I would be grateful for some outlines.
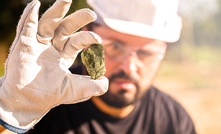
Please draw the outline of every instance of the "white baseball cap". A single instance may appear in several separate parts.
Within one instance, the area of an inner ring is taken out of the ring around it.
[[[143,37],[156,39],[161,40],[167,42],[174,42],[179,39],[182,26],[182,22],[181,18],[177,15],[178,5],[178,0],[87,0],[87,2],[92,9],[98,14],[98,18],[95,22],[97,21],[99,23],[102,19],[102,22],[109,27],[117,31],[124,33]]]

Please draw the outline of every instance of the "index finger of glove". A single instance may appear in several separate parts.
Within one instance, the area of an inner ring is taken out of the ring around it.
[[[56,29],[59,24],[61,20],[66,14],[67,13],[72,2],[72,0],[57,0],[53,5],[52,7],[51,7],[44,13],[39,22],[38,28],[38,32],[37,37],[38,41],[44,44],[50,44],[51,39],[53,38],[55,29]]]
[[[72,35],[65,44],[63,51],[60,51],[60,55],[61,54],[63,58],[67,59],[68,58],[75,58],[78,53],[83,49],[90,46],[92,44],[101,44],[102,40],[100,36],[92,32],[88,31],[81,31],[79,32],[78,32]]]
[[[77,11],[63,19],[57,28],[55,32],[54,39],[53,37],[52,43],[53,41],[53,46],[58,50],[62,51],[65,43],[70,35],[72,34],[80,28],[93,21],[97,18],[96,14],[92,11],[89,9],[82,9]]]

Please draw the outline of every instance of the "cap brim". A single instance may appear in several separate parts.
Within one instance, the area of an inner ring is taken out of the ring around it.
[[[167,42],[175,42],[180,39],[180,34],[182,27],[181,19],[179,16],[175,16],[172,19],[167,21],[167,26],[165,27],[151,27],[147,25],[139,23],[127,21],[125,21],[113,19],[102,17],[105,24],[109,27],[119,32],[142,37],[155,39],[160,40]],[[181,25],[176,25],[179,24]],[[178,21],[180,22],[177,22]]]

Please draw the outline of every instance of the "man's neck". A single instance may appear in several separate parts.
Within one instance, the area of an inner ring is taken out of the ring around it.
[[[122,108],[118,108],[107,105],[100,97],[92,97],[91,101],[92,99],[92,101],[97,107],[99,109],[103,112],[110,115],[114,117],[121,118],[123,118],[127,116],[133,111],[134,107],[134,105],[130,105],[126,107]]]

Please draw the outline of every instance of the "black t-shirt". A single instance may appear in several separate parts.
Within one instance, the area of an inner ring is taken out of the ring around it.
[[[133,111],[126,117],[121,119],[112,117],[102,112],[95,106],[91,100],[75,104],[63,105],[58,106],[54,108],[48,113],[42,119],[34,128],[30,130],[27,134],[195,134],[194,124],[189,116],[182,106],[173,99],[164,93],[155,88],[156,87],[151,86],[147,91],[141,100],[136,103]],[[74,70],[80,71],[80,68]]]

